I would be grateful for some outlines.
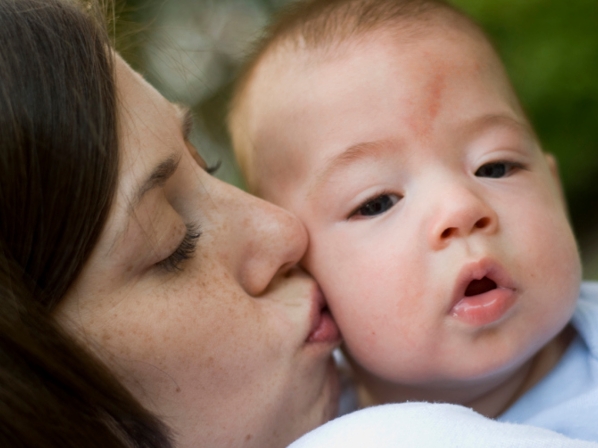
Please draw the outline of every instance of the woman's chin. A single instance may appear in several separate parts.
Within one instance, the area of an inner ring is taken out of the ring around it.
[[[341,389],[340,384],[340,378],[338,370],[333,358],[331,356],[327,366],[327,375],[325,384],[321,396],[324,401],[321,415],[316,425],[318,426],[327,422],[335,418],[338,414]]]

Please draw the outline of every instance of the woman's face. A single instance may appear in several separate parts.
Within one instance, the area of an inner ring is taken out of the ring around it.
[[[339,343],[338,329],[324,308],[319,288],[313,280],[295,267],[307,247],[306,231],[293,216],[211,177],[186,139],[185,112],[162,97],[118,57],[116,75],[119,105],[121,157],[120,177],[115,201],[99,241],[82,273],[57,310],[57,319],[105,361],[139,400],[172,428],[178,446],[242,446],[269,447],[284,446],[305,432],[335,416],[338,380],[329,354]]]

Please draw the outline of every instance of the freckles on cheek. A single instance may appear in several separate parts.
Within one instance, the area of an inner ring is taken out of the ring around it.
[[[227,301],[218,296],[210,296],[215,290],[207,290],[202,298],[191,308],[187,305],[195,299],[188,297],[181,297],[174,299],[163,298],[165,302],[159,308],[136,319],[123,320],[111,331],[105,331],[100,334],[101,343],[110,354],[110,362],[116,365],[134,387],[153,386],[188,389],[197,387],[203,380],[215,384],[226,383],[230,371],[243,369],[243,353],[247,351],[247,345],[255,342],[242,331],[242,324],[250,318],[243,311],[242,307],[236,307],[234,301]],[[145,384],[135,386],[138,380]],[[216,306],[217,298],[223,302]]]

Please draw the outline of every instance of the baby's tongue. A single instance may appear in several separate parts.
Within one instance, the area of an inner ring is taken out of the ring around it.
[[[468,297],[477,295],[482,294],[491,290],[496,289],[497,286],[495,282],[488,278],[485,277],[480,280],[472,280],[468,286],[465,292],[465,296]]]

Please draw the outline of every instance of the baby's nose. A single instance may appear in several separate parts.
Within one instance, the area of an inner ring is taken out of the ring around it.
[[[483,197],[465,186],[456,186],[442,191],[442,195],[434,205],[438,209],[434,212],[428,238],[430,246],[435,250],[443,249],[456,239],[465,238],[473,234],[482,232],[488,234],[494,233],[498,226],[498,218],[494,210]]]

